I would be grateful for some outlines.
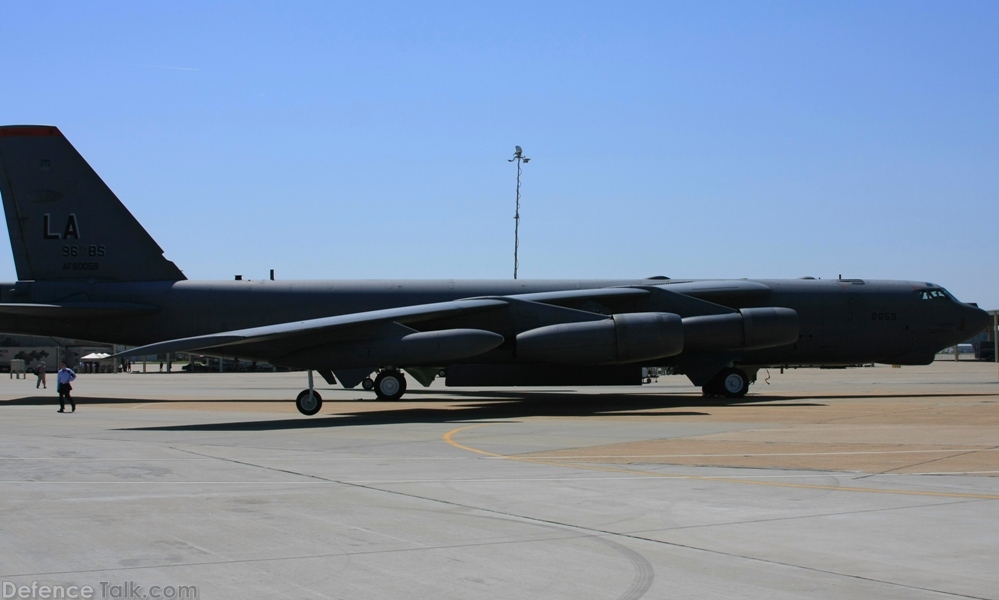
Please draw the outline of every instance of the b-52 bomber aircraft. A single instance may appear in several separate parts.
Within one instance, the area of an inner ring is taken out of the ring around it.
[[[309,387],[297,396],[297,409],[308,416],[319,412],[323,400],[313,386],[313,371],[350,389],[361,384],[382,399],[398,400],[408,387],[405,373],[425,386],[441,375],[447,386],[568,386],[641,384],[643,367],[662,367],[686,376],[706,394],[742,398],[761,367],[848,366],[865,363],[928,364],[938,351],[968,339],[987,325],[990,317],[977,307],[959,302],[941,286],[919,281],[815,280],[681,280],[662,278],[608,280],[354,281],[189,281],[55,126],[5,126],[0,128],[0,186],[18,281],[0,284],[0,331],[64,337],[133,346],[120,357],[180,352],[258,360],[308,372]]]

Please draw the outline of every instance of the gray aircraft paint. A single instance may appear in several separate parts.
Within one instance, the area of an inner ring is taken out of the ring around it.
[[[697,385],[709,385],[728,368],[752,375],[761,366],[838,366],[864,363],[925,364],[937,351],[967,339],[989,324],[986,312],[956,301],[939,286],[920,281],[800,280],[713,280],[623,279],[616,280],[322,281],[189,281],[55,127],[0,126],[0,187],[19,281],[0,284],[0,330],[141,346],[130,354],[177,351],[253,359],[324,372],[342,372],[349,383],[382,368],[437,369],[463,364],[493,368],[489,381],[503,381],[502,374],[534,369],[525,381],[544,381],[543,366],[559,372],[557,382],[567,378],[566,362],[579,367],[580,380],[590,381],[606,368],[607,380],[619,381],[628,355],[644,344],[638,366],[665,366],[686,374]],[[573,351],[550,361],[538,357],[563,344],[573,344]],[[663,330],[652,336],[626,323],[659,323]],[[517,336],[532,349],[518,356]],[[560,330],[573,337],[559,340]]]

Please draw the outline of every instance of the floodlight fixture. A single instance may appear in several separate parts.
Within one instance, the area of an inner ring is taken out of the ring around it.
[[[523,149],[519,146],[515,146],[515,151],[513,157],[507,162],[517,162],[517,168],[516,198],[515,223],[514,267],[513,279],[517,279],[519,264],[519,229],[520,213],[519,215],[521,193],[520,195],[522,164],[527,164],[531,159],[523,155]]]

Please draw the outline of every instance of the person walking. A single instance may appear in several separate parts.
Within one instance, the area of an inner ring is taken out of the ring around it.
[[[47,389],[46,380],[46,367],[44,362],[41,362],[36,369],[36,374],[37,378],[36,385],[36,390],[40,385],[43,389]]]
[[[75,400],[72,398],[71,393],[72,388],[71,384],[77,377],[76,373],[65,365],[65,363],[60,363],[60,368],[57,374],[57,390],[59,395],[60,405],[60,409],[56,412],[65,413],[65,401],[68,400],[72,408],[71,412],[75,412],[76,408]]]

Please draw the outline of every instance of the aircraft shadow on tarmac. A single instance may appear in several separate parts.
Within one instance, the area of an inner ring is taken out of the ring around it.
[[[149,404],[179,402],[176,400],[158,400],[152,399],[88,397],[73,395],[74,399],[81,405],[86,404],[101,405],[138,404]],[[0,407],[9,406],[44,406],[48,405],[55,406],[59,404],[57,396],[32,396],[13,399],[4,401],[0,399]],[[259,400],[232,400],[232,402],[259,402]]]
[[[980,393],[958,394],[911,394],[774,396],[758,395],[734,399],[672,394],[590,394],[564,391],[524,392],[500,390],[452,390],[442,393],[431,390],[413,390],[415,396],[426,396],[390,403],[393,408],[311,417],[163,426],[121,428],[127,430],[173,431],[260,431],[391,424],[414,422],[435,423],[499,420],[533,417],[579,417],[638,416],[668,419],[682,417],[710,415],[704,409],[723,407],[753,406],[758,408],[823,407],[823,400],[862,398],[875,399],[992,396]],[[78,405],[169,404],[179,401],[131,398],[111,398],[77,397]],[[55,398],[34,396],[0,402],[0,406],[43,406],[56,404]],[[205,401],[211,403],[238,404],[273,403],[274,399],[228,399]],[[327,404],[341,406],[354,402],[368,404],[365,400],[331,401]],[[447,405],[437,408],[425,406],[436,400]],[[420,407],[406,407],[411,403],[420,403]],[[468,397],[467,402],[454,397]]]
[[[728,399],[722,398],[704,398],[700,396],[609,394],[584,394],[578,393],[475,391],[456,393],[448,390],[446,398],[440,398],[448,406],[439,408],[425,406],[434,398],[421,399],[421,407],[405,407],[406,402],[392,402],[393,408],[304,418],[128,428],[134,430],[184,431],[259,431],[408,423],[441,423],[493,421],[532,417],[640,416],[666,418],[706,415],[710,413],[692,409],[771,401],[777,398]],[[468,396],[468,401],[455,400],[453,396]],[[792,406],[809,406],[809,404],[793,404]]]

